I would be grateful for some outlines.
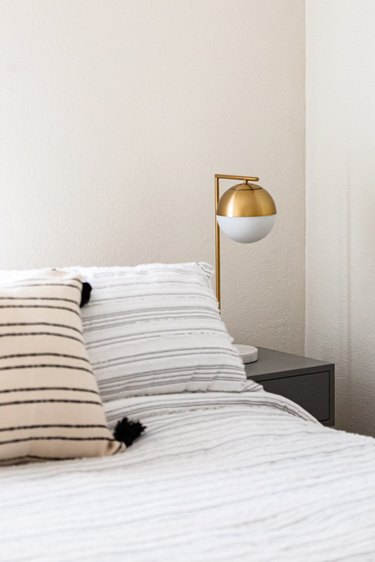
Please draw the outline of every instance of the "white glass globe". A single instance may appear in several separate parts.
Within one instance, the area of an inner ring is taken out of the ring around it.
[[[276,213],[275,215],[247,217],[230,217],[217,215],[217,219],[220,229],[226,236],[235,241],[242,243],[251,243],[259,241],[269,234],[272,229],[276,219]]]

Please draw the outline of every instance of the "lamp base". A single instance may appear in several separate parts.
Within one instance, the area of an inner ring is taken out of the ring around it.
[[[258,349],[255,347],[250,345],[236,344],[235,345],[240,355],[242,360],[244,364],[251,363],[257,361],[258,357]]]

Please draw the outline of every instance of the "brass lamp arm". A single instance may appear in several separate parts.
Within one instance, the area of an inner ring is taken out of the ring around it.
[[[217,174],[215,174],[215,175],[215,179],[224,179],[233,180],[252,181],[259,181],[259,177],[242,176],[238,175]]]

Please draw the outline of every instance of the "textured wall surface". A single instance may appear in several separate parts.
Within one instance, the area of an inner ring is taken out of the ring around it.
[[[0,262],[2,268],[22,268],[64,264],[133,264],[142,262],[203,260],[214,262],[213,181],[214,172],[257,175],[274,196],[280,213],[272,235],[254,246],[244,246],[223,240],[223,317],[238,340],[303,352],[304,338],[304,0],[69,0],[48,2],[44,0],[3,0],[1,4],[0,95],[0,237]]]
[[[307,190],[306,194],[307,220],[306,269],[306,353],[337,362],[337,426],[354,431],[375,435],[375,377],[374,354],[375,330],[375,293],[374,289],[375,269],[375,106],[375,37],[373,31],[375,16],[375,3],[371,0],[356,2],[352,0],[310,0],[307,4]]]

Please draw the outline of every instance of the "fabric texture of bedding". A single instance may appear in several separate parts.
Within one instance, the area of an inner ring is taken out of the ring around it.
[[[295,404],[283,398],[261,391],[232,393],[202,393],[139,397],[109,402],[105,406],[110,425],[114,425],[125,411],[133,417],[140,417],[149,429],[126,455],[1,469],[0,474],[0,496],[3,514],[0,560],[16,562],[125,562],[249,562],[328,562],[339,561],[362,562],[375,560],[375,441],[371,438],[353,435],[323,427]]]
[[[96,381],[91,368],[83,341],[80,307],[82,296],[82,282],[78,277],[67,273],[49,270],[35,275],[25,272],[17,276],[0,278],[0,464],[36,460],[99,456],[119,452],[125,448],[123,444],[115,440],[108,428]]]
[[[93,287],[90,303],[83,310],[84,335],[91,363],[96,376],[103,401],[140,395],[203,391],[221,391],[240,392],[247,383],[243,364],[221,318],[211,283],[212,266],[202,263],[181,264],[152,264],[130,267],[69,268],[85,277]]]

